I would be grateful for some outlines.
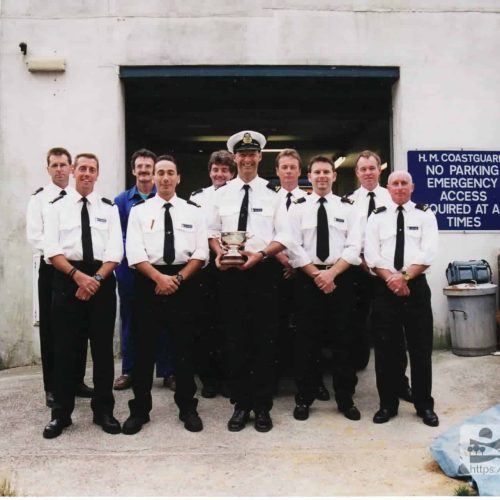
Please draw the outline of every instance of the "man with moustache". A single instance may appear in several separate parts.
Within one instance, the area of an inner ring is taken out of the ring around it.
[[[308,166],[308,177],[313,187],[313,193],[296,201],[290,217],[294,239],[300,243],[299,253],[292,261],[293,266],[301,269],[296,278],[296,314],[297,330],[295,346],[295,364],[297,388],[295,409],[293,413],[295,420],[308,420],[311,406],[316,396],[316,377],[322,333],[326,330],[332,353],[331,371],[335,398],[339,410],[347,419],[358,420],[362,417],[353,400],[357,378],[350,358],[354,297],[352,284],[345,272],[350,266],[360,265],[361,236],[359,215],[347,208],[340,198],[332,193],[332,186],[336,178],[335,166],[327,156],[318,155],[311,159]]]
[[[438,244],[438,230],[436,218],[428,206],[413,203],[410,198],[414,188],[410,174],[404,171],[395,171],[388,177],[388,190],[391,196],[391,202],[374,210],[367,223],[365,242],[365,257],[367,265],[377,276],[373,301],[372,323],[375,342],[375,362],[377,387],[381,406],[373,418],[374,423],[381,424],[387,422],[398,413],[398,395],[400,375],[399,350],[402,336],[406,338],[410,359],[414,405],[418,416],[422,418],[424,424],[434,427],[439,425],[439,420],[434,410],[434,401],[431,395],[432,381],[432,366],[431,361],[433,338],[433,320],[431,304],[431,293],[425,276],[437,254]]]
[[[54,272],[54,267],[45,261],[43,253],[43,242],[45,227],[44,221],[52,200],[59,196],[63,196],[74,191],[69,184],[69,177],[71,170],[71,154],[64,148],[56,147],[50,149],[46,155],[47,171],[51,179],[51,183],[36,190],[31,197],[28,204],[26,224],[27,239],[32,245],[36,254],[39,258],[38,292],[39,310],[39,326],[40,348],[46,405],[51,408],[54,401],[54,335],[51,324],[52,283]],[[90,398],[93,391],[84,382],[86,366],[88,340],[82,336],[80,340],[74,374],[75,390],[76,396]]]
[[[196,310],[197,318],[197,371],[202,383],[201,396],[205,398],[213,398],[219,393],[227,396],[227,386],[224,375],[223,356],[223,343],[218,320],[219,314],[217,293],[219,284],[217,269],[214,262],[215,256],[211,251],[209,264],[200,272],[200,289],[201,297],[200,308]],[[225,150],[221,150],[211,153],[208,163],[208,173],[212,182],[211,186],[196,190],[190,195],[190,200],[196,202],[202,209],[206,218],[211,212],[215,191],[235,177],[236,167],[232,154]]]
[[[278,328],[278,305],[276,289],[281,277],[281,265],[272,257],[292,244],[287,217],[279,209],[279,201],[272,185],[258,175],[258,169],[266,139],[261,133],[245,129],[228,138],[228,150],[233,153],[238,170],[238,177],[216,191],[209,227],[210,247],[216,255],[216,264],[220,272],[220,294],[221,314],[220,319],[225,338],[227,371],[230,383],[231,401],[234,405],[234,412],[228,422],[228,431],[235,432],[243,430],[253,409],[255,416],[255,429],[260,432],[269,432],[273,426],[270,412],[273,402],[273,393],[275,381],[274,364],[275,345]],[[239,267],[226,267],[221,259],[225,252],[218,240],[220,233],[228,231],[246,231],[251,236],[245,244],[245,250],[241,252],[248,260]]]
[[[172,338],[175,357],[176,387],[174,399],[179,409],[179,418],[184,424],[185,429],[191,432],[202,431],[203,425],[197,411],[198,400],[194,397],[197,388],[194,378],[194,340],[195,318],[193,312],[198,306],[198,281],[195,276],[208,259],[207,231],[202,212],[196,204],[177,197],[176,188],[181,178],[177,162],[172,156],[164,155],[157,158],[154,177],[157,193],[153,198],[136,204],[130,214],[127,235],[126,250],[129,264],[137,270],[134,303],[134,313],[137,325],[134,331],[136,359],[133,371],[133,385],[134,399],[129,401],[130,414],[123,426],[123,434],[137,434],[146,423],[150,421],[152,376],[157,339],[166,328]]]
[[[386,206],[391,200],[389,192],[379,184],[381,172],[381,159],[374,151],[365,150],[358,155],[355,166],[355,174],[361,186],[347,197],[354,202],[353,209],[357,210],[362,217],[364,230],[367,220],[377,207]],[[370,353],[369,348],[370,344],[366,329],[373,293],[375,278],[370,274],[362,252],[360,266],[351,267],[348,271],[355,285],[356,297],[355,332],[356,341],[353,346],[353,361],[358,369],[364,368],[368,362]],[[408,378],[405,374],[407,366],[406,346],[403,337],[399,346],[400,372],[399,397],[409,402],[413,401]]]
[[[122,373],[114,382],[114,390],[124,390],[130,388],[132,384],[132,372],[135,355],[132,332],[133,319],[132,314],[132,302],[134,290],[134,281],[135,271],[129,267],[126,255],[116,270],[116,276],[120,301],[121,331]],[[128,220],[131,209],[137,202],[151,198],[157,193],[153,178],[156,155],[150,150],[143,148],[133,153],[131,160],[132,173],[136,180],[135,185],[116,196],[115,201],[119,211],[124,245],[126,240]],[[167,336],[163,335],[159,339],[159,346],[157,356],[157,377],[162,377],[164,386],[175,391],[175,378],[171,361],[172,355]]]
[[[112,391],[114,366],[113,351],[113,338],[116,310],[115,280],[113,271],[124,256],[118,209],[113,202],[99,195],[93,190],[99,174],[99,160],[93,153],[83,153],[76,156],[73,171],[75,179],[75,192],[55,198],[46,218],[44,245],[44,254],[54,266],[52,317],[55,340],[55,399],[52,411],[52,419],[43,431],[43,436],[48,439],[58,437],[65,428],[72,424],[71,415],[74,409],[75,389],[71,379],[78,356],[79,339],[82,333],[89,338],[93,362],[93,379],[95,388],[91,403],[94,423],[100,426],[107,433],[116,434],[121,432],[120,423],[113,417],[114,399]]]

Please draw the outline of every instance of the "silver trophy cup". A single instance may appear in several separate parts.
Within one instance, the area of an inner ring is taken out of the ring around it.
[[[245,257],[240,254],[239,250],[245,243],[249,237],[248,233],[245,231],[229,231],[220,233],[220,242],[223,248],[228,251],[221,258],[221,264],[225,266],[242,266],[245,262]]]

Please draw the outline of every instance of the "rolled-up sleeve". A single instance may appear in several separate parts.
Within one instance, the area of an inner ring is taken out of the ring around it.
[[[111,213],[108,228],[108,238],[105,250],[104,249],[103,260],[105,262],[114,262],[119,263],[123,260],[124,250],[122,235],[122,231],[118,207],[115,205],[111,207]]]
[[[134,267],[137,263],[149,261],[145,246],[143,234],[140,223],[139,214],[140,207],[134,207],[131,211],[129,217],[127,229],[126,251],[129,267]]]
[[[50,258],[64,253],[59,240],[59,211],[54,205],[50,205],[45,216],[44,225],[43,250],[45,258]]]
[[[362,245],[362,238],[363,222],[362,217],[356,210],[350,210],[348,217],[348,232],[344,248],[341,255],[342,259],[352,265],[358,265],[362,262],[360,256]]]
[[[430,266],[436,258],[438,249],[438,241],[439,235],[436,217],[430,209],[422,214],[422,236],[420,250],[415,256],[411,264]]]
[[[196,229],[197,227],[196,236],[196,247],[190,259],[201,260],[206,264],[208,260],[209,255],[208,238],[208,233],[205,220],[201,209],[196,209]]]
[[[381,255],[380,246],[380,241],[378,232],[378,220],[372,215],[368,220],[366,225],[364,247],[364,257],[369,268],[385,268],[384,260]]]

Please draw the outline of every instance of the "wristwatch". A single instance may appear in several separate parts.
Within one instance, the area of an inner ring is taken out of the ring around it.
[[[261,250],[256,253],[260,253],[263,257],[263,260],[267,258],[268,256],[267,252],[265,250]]]
[[[96,281],[100,283],[100,282],[104,280],[104,278],[101,274],[97,273],[92,277],[96,280]]]
[[[407,282],[411,280],[411,277],[405,270],[402,274],[403,277],[406,282],[407,280]]]
[[[176,278],[180,285],[183,282],[184,278],[184,276],[182,274],[178,273],[176,274]]]

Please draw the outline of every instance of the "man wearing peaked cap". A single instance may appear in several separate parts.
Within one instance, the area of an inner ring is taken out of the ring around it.
[[[258,432],[270,431],[273,424],[269,413],[273,405],[275,345],[278,328],[278,308],[276,288],[281,278],[281,266],[273,256],[293,244],[286,215],[279,210],[279,200],[275,191],[267,181],[258,175],[258,166],[262,159],[261,149],[266,143],[264,136],[257,132],[245,130],[233,135],[227,142],[228,149],[233,152],[238,171],[237,177],[215,192],[212,212],[208,226],[210,247],[216,255],[215,263],[220,272],[220,286],[219,299],[223,311],[220,320],[226,347],[225,360],[234,412],[228,423],[228,430],[234,432],[242,431],[249,419],[251,409],[255,414],[255,427]],[[244,231],[251,235],[242,253],[248,260],[238,268],[226,266],[220,261],[225,252],[218,240],[220,232]]]
[[[260,151],[264,148],[266,143],[266,139],[263,134],[253,131],[249,130],[245,130],[237,133],[233,135],[228,139],[227,144],[228,149],[231,153],[235,153],[239,151]]]

